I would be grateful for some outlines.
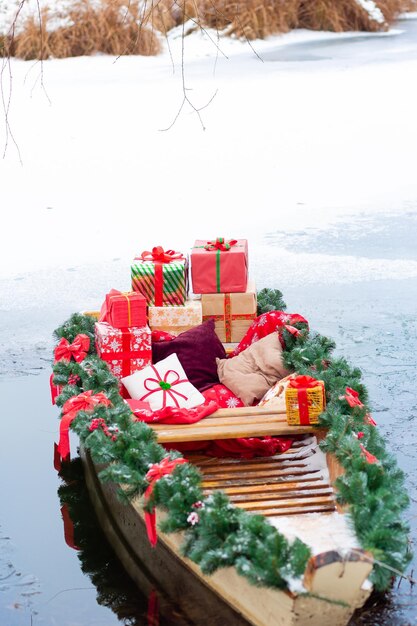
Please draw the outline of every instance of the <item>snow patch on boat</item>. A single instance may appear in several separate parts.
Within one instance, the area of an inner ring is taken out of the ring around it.
[[[290,540],[294,540],[297,537],[305,543],[311,548],[313,555],[332,550],[336,550],[342,555],[347,553],[351,550],[356,550],[360,548],[359,542],[354,532],[348,515],[335,512],[326,514],[322,513],[311,513],[299,515],[270,517],[269,522]]]
[[[313,555],[330,550],[336,550],[342,555],[347,554],[350,550],[360,548],[360,544],[353,529],[353,522],[348,514],[341,514],[335,511],[330,513],[309,513],[297,515],[269,517],[270,523],[286,536],[290,541],[298,537],[311,548]],[[329,474],[325,455],[319,447],[317,440],[314,436],[308,444],[308,448],[312,453],[304,459],[307,470],[311,471],[317,477],[318,470],[324,482],[330,482]]]

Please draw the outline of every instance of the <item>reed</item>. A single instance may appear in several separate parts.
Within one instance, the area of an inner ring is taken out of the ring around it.
[[[148,18],[147,20],[137,2],[131,2],[127,8],[124,0],[102,0],[98,6],[89,0],[76,0],[66,14],[49,10],[42,11],[40,20],[36,17],[29,17],[13,38],[6,40],[5,51],[9,54],[26,60],[70,57],[103,53],[114,55],[154,55],[159,53],[161,48],[159,37]]]
[[[227,36],[252,40],[299,28],[334,31],[385,31],[402,11],[417,9],[417,0],[375,0],[375,5],[384,19],[377,19],[364,8],[360,0],[75,0],[66,14],[51,10],[43,10],[40,17],[28,17],[13,37],[0,35],[0,55],[16,56],[25,59],[36,59],[59,58],[104,53],[115,55],[154,55],[160,52],[162,38],[167,32],[191,18],[196,26],[190,30],[200,27],[217,29]]]

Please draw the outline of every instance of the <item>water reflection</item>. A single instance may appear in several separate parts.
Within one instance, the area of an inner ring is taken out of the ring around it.
[[[63,512],[64,532],[66,542],[71,547],[76,549],[83,573],[89,577],[97,589],[97,603],[110,609],[125,626],[158,626],[163,624],[168,626],[188,623],[181,614],[178,608],[166,599],[156,583],[149,577],[144,566],[143,573],[143,586],[140,590],[128,576],[115,556],[101,530],[90,501],[83,474],[81,460],[77,458],[63,466],[60,475],[64,482],[59,488],[58,493]]]

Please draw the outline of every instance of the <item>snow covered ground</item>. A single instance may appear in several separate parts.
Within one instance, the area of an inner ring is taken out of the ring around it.
[[[169,247],[190,247],[195,235],[206,237],[218,234],[248,236],[254,241],[268,231],[323,226],[349,214],[403,210],[406,203],[417,199],[416,159],[417,126],[414,122],[417,99],[417,46],[410,61],[362,63],[361,59],[313,60],[309,62],[271,62],[259,60],[248,44],[196,34],[185,39],[185,92],[195,107],[205,107],[200,113],[205,130],[188,102],[172,127],[183,99],[181,75],[181,35],[173,32],[170,43],[174,66],[168,50],[158,58],[127,57],[116,60],[105,56],[48,61],[43,65],[13,60],[10,67],[13,78],[9,122],[20,151],[22,164],[10,135],[5,158],[0,164],[0,205],[7,224],[1,233],[0,276],[7,277],[44,268],[107,261],[117,256],[127,260],[136,252],[158,242]],[[332,40],[341,36],[300,32],[252,44],[262,59],[289,42]],[[359,268],[371,275],[388,271],[382,260],[380,267]],[[397,270],[417,276],[417,263]],[[5,97],[9,94],[8,69],[2,74]],[[5,124],[1,118],[0,145],[6,145]],[[336,279],[345,262],[343,258],[330,275]],[[381,35],[365,37],[370,48]]]

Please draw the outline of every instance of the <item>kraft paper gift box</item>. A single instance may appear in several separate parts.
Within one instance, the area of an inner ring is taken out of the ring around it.
[[[172,250],[165,251],[159,246],[153,248],[151,252],[145,251],[134,259],[131,266],[132,290],[143,293],[149,306],[183,306],[186,300],[188,292],[188,256]]]
[[[194,294],[224,293],[245,292],[247,288],[248,274],[248,243],[246,239],[230,240],[219,238],[211,242],[200,240],[195,241],[191,254],[191,270],[192,286]]]
[[[116,378],[120,379],[142,369],[151,363],[152,359],[151,337],[151,333],[150,329],[147,325],[142,327],[133,327],[122,329],[113,327],[109,324],[105,322],[96,322],[95,327],[95,337],[97,354],[103,360],[107,362],[109,368]]]
[[[257,299],[255,282],[251,279],[248,283],[246,291],[238,293],[204,294],[201,297],[203,316],[203,322],[213,317],[215,321],[215,331],[220,340],[225,343],[237,342],[241,341],[254,320],[257,316]]]
[[[148,311],[149,325],[152,330],[165,331],[177,335],[202,323],[202,305],[200,300],[186,300],[184,307],[172,307],[168,306],[162,307],[149,307]]]

